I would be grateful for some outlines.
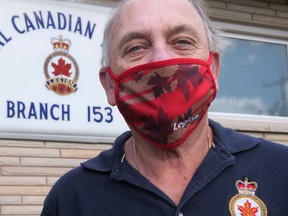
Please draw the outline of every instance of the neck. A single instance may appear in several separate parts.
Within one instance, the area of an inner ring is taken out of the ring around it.
[[[208,124],[208,119],[203,118],[197,128],[186,141],[176,148],[174,149],[163,149],[156,147],[151,144],[144,141],[135,133],[133,133],[133,137],[127,141],[125,148],[126,158],[128,162],[144,176],[169,196],[169,192],[171,198],[175,203],[179,202],[182,195],[188,184],[193,177],[195,172],[207,154],[212,144],[212,132]],[[180,186],[180,182],[183,188],[176,187],[178,191],[171,192],[169,188],[175,189],[174,183]]]

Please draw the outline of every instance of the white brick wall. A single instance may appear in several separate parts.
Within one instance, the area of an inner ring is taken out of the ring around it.
[[[111,144],[98,144],[98,145],[83,143],[68,143],[54,142],[34,141],[12,140],[0,140],[0,215],[26,215],[39,215],[42,208],[43,201],[54,183],[58,180],[59,177],[82,162],[99,154],[102,150],[110,148]]]
[[[39,215],[42,208],[42,203],[51,187],[60,176],[80,163],[99,154],[102,150],[110,148],[112,145],[105,144],[71,143],[55,142],[12,140],[0,140],[0,216],[34,216]],[[208,0],[210,8],[209,13],[212,19],[252,25],[257,25],[288,30],[288,4],[286,0],[272,0],[268,1],[246,0]],[[248,131],[242,131],[254,136],[261,137],[288,145],[288,133],[267,133]],[[106,2],[110,4],[117,0],[95,0],[95,2]]]

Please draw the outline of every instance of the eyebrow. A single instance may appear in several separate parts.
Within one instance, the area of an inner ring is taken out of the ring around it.
[[[197,31],[192,27],[188,25],[183,24],[183,25],[174,26],[173,28],[169,28],[166,33],[166,35],[172,35],[182,33],[187,33],[190,35],[196,36],[197,40],[199,37]],[[135,32],[130,32],[124,35],[124,37],[120,40],[119,44],[119,48],[120,50],[130,41],[136,39],[146,39],[147,37],[150,33],[146,32],[133,31]]]
[[[191,26],[183,24],[184,25],[180,25],[173,27],[174,28],[168,30],[168,35],[173,35],[181,33],[187,33],[192,36],[196,36],[196,38],[200,37],[197,35],[199,35],[195,28],[194,28]]]

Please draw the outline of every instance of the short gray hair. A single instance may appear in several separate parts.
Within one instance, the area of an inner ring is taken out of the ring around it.
[[[200,16],[205,26],[208,38],[209,47],[210,51],[220,52],[224,50],[226,45],[225,46],[225,41],[223,36],[222,35],[220,30],[216,26],[212,24],[211,20],[209,19],[204,0],[188,0],[191,4],[196,10]],[[102,66],[109,66],[110,62],[109,56],[111,39],[113,26],[119,15],[123,7],[129,0],[122,0],[119,5],[115,8],[114,9],[107,22],[104,32],[102,47],[102,57],[101,62]]]

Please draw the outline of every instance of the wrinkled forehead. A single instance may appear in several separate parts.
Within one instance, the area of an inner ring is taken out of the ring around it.
[[[193,26],[201,31],[205,29],[204,24],[202,19],[195,8],[190,1],[186,0],[125,0],[120,6],[120,7],[114,21],[112,31],[117,35],[113,35],[118,37],[121,36],[117,33],[121,32],[126,31],[132,28],[142,29],[150,25],[155,25],[154,23],[159,24],[159,29],[153,29],[157,31],[160,30],[160,27],[166,27],[170,25],[173,27],[173,25],[189,25]]]
[[[140,16],[140,15],[143,11],[144,13],[149,9],[148,15],[160,14],[160,12],[162,16],[166,16],[176,11],[181,13],[183,12],[184,14],[188,11],[195,16],[199,16],[200,20],[201,19],[198,13],[193,5],[192,1],[186,0],[125,0],[123,1],[122,1],[119,7],[117,18],[116,17],[115,22],[119,21],[124,18],[129,19],[130,19],[132,22],[134,17]],[[162,14],[163,10],[160,9],[166,9],[166,13]],[[154,13],[152,14],[153,11]],[[154,11],[153,10],[154,7]]]
[[[182,2],[183,2],[187,3],[191,5],[195,4],[193,2],[195,1],[191,0],[161,0],[163,1],[159,0],[122,0],[121,2],[120,0],[119,8],[125,8],[123,7],[129,4],[139,3],[140,5],[144,3],[145,2],[149,2],[149,1],[153,2],[166,3],[164,2],[168,3],[172,2],[172,4],[176,5],[181,3]]]

